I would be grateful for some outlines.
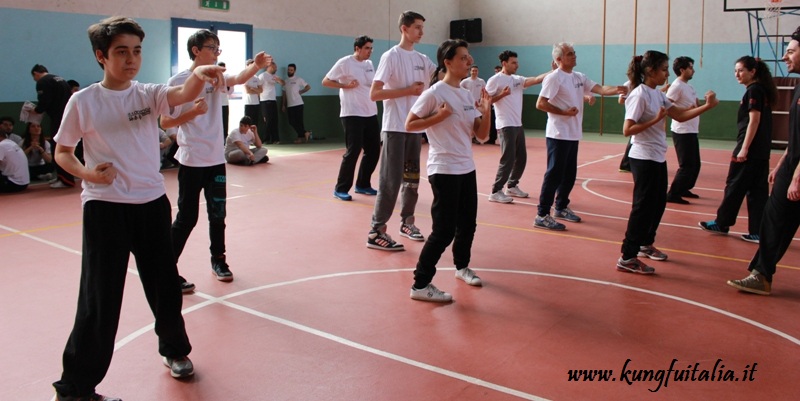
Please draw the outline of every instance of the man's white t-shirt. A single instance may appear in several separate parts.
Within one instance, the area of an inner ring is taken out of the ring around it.
[[[640,84],[628,94],[625,104],[625,120],[632,120],[637,123],[643,123],[654,119],[662,107],[668,109],[673,105],[662,91]],[[645,130],[633,136],[631,140],[632,146],[628,157],[642,160],[649,160],[661,163],[665,161],[667,148],[666,135],[663,122],[658,122]]]
[[[457,175],[469,173],[475,170],[471,141],[472,134],[475,118],[481,117],[481,113],[476,109],[470,93],[462,88],[455,88],[440,81],[424,92],[417,100],[411,109],[411,113],[424,118],[434,113],[445,102],[449,105],[453,113],[441,122],[426,129],[429,146],[427,166],[427,175],[448,174]]]
[[[100,184],[82,180],[82,203],[93,200],[130,204],[143,204],[154,200],[166,194],[163,175],[159,172],[160,162],[158,118],[161,114],[176,118],[179,114],[178,109],[171,110],[167,100],[168,86],[161,84],[147,84],[131,81],[131,87],[120,91],[106,89],[98,82],[72,95],[66,107],[64,117],[55,139],[60,144],[70,147],[76,146],[79,140],[83,139],[85,166],[91,169],[100,164],[110,162],[117,169],[117,175],[111,184]]]
[[[28,166],[28,160],[24,152],[16,142],[8,138],[0,139],[0,172],[12,182],[18,185],[28,185],[30,182],[30,176]]]
[[[305,104],[304,103],[302,96],[299,92],[303,89],[308,85],[302,78],[295,75],[294,77],[288,78],[285,81],[284,91],[284,95],[287,99],[287,107],[293,107]]]
[[[262,86],[262,91],[260,95],[260,101],[276,101],[276,83],[274,79],[274,75],[269,73],[265,71],[266,72],[261,73],[258,77]]]
[[[257,105],[260,103],[259,99],[260,93],[245,93],[244,100],[244,105]],[[252,76],[244,85],[252,89],[257,89],[261,85],[261,81],[258,76]]]
[[[222,133],[223,128],[222,115],[223,98],[228,94],[217,90],[207,82],[200,96],[204,97],[208,109],[206,113],[198,116],[180,125],[178,131],[177,140],[179,147],[175,157],[182,165],[193,167],[208,167],[225,163]],[[185,70],[168,79],[168,86],[182,85],[192,73],[190,70]],[[194,105],[192,101],[179,107],[179,115],[191,110]],[[225,75],[226,80],[233,79],[233,76]]]
[[[549,113],[546,128],[546,137],[562,140],[577,141],[582,139],[582,124],[583,118],[584,96],[592,93],[591,91],[597,84],[580,72],[574,71],[570,73],[559,69],[545,76],[539,96],[548,99],[551,104],[563,110],[574,107],[578,108],[578,114],[574,116],[561,115]]]
[[[408,51],[396,45],[382,55],[373,80],[384,83],[383,89],[400,89],[408,87],[417,82],[422,82],[427,90],[433,73],[436,67],[426,55],[414,50]],[[405,96],[397,98],[383,100],[383,109],[382,130],[393,132],[406,132],[405,124],[409,111],[419,96]],[[419,131],[414,133],[423,133]]]
[[[340,112],[340,117],[354,116],[365,117],[369,117],[377,115],[377,107],[376,102],[370,100],[370,89],[375,75],[375,71],[371,60],[358,61],[353,55],[349,55],[338,60],[325,77],[341,84],[348,84],[355,80],[358,84],[357,88],[339,89],[339,95],[341,107]]]
[[[496,127],[500,129],[507,127],[522,127],[522,118],[523,96],[525,77],[517,75],[510,75],[500,72],[489,79],[486,85],[486,90],[490,95],[495,96],[502,92],[506,87],[510,87],[510,94],[504,97],[495,103]]]
[[[693,108],[697,106],[697,97],[695,89],[689,84],[680,78],[676,78],[670,86],[666,95],[675,105],[681,108]],[[700,117],[698,116],[683,123],[673,119],[671,123],[671,130],[677,134],[692,133],[699,133],[699,127]]]
[[[486,82],[482,79],[478,77],[474,79],[468,77],[460,82],[460,87],[465,89],[469,91],[474,101],[480,100],[481,96],[481,90],[486,87]]]

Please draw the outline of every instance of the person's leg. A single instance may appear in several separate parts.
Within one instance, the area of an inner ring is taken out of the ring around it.
[[[95,388],[102,380],[106,374],[113,355],[115,338],[118,326],[130,249],[131,233],[128,226],[128,205],[97,201],[89,201],[84,205],[82,254],[80,287],[75,322],[63,354],[63,372],[60,380],[54,383],[55,389],[63,396],[81,397],[94,394]]]
[[[404,161],[405,137],[410,134],[398,132],[388,132],[384,131],[382,134],[383,138],[383,147],[381,153],[381,163],[379,171],[379,188],[377,196],[375,200],[371,226],[373,231],[386,233],[386,224],[391,216],[397,200],[403,180]]]
[[[671,200],[681,198],[685,192],[690,189],[688,185],[692,174],[693,174],[690,158],[691,138],[691,134],[679,134],[672,131],[672,138],[679,166],[674,177],[668,193],[668,199]]]
[[[268,150],[267,148],[262,146],[261,148],[256,148],[252,150],[254,154],[254,163],[265,163],[269,160],[268,155]]]
[[[457,176],[459,181],[457,210],[456,221],[456,227],[452,250],[455,267],[458,269],[469,267],[471,256],[471,249],[477,224],[476,225],[478,204],[477,195],[477,185],[476,172],[473,171],[468,174]]]
[[[687,143],[686,164],[688,172],[686,185],[687,185],[685,192],[687,192],[695,187],[701,168],[701,161],[700,148],[698,134],[694,133],[689,136]]]
[[[296,134],[298,140],[303,140],[305,131],[302,123],[302,119],[301,106],[287,107],[287,112],[289,124],[294,130]]]
[[[432,231],[428,237],[420,253],[419,259],[414,274],[414,288],[422,289],[431,283],[432,279],[436,272],[436,265],[447,247],[454,239],[458,219],[461,188],[459,176],[439,174],[428,176],[434,199],[431,207]]]
[[[489,135],[489,139],[486,143],[495,145],[498,138],[498,133],[496,125],[496,116],[494,107],[492,107],[491,112],[491,123]]]
[[[757,161],[750,161],[752,173],[751,178],[751,185],[747,195],[748,223],[748,234],[758,234],[762,222],[763,212],[769,196],[769,187],[768,178],[770,169],[768,160],[761,160]]]
[[[363,155],[361,159],[355,184],[358,188],[367,189],[372,188],[371,182],[371,178],[378,164],[380,152],[380,124],[376,115],[371,117],[362,117],[364,125],[363,129],[362,140]]]
[[[566,209],[570,203],[570,195],[575,183],[577,175],[577,161],[579,146],[579,141],[559,141],[562,142],[559,146],[565,148],[563,152],[563,164],[562,169],[563,173],[562,178],[556,190],[555,209],[560,210]]]
[[[249,164],[249,158],[245,155],[243,151],[237,149],[227,153],[225,156],[227,163],[233,164],[244,165]]]
[[[759,231],[759,247],[747,270],[756,271],[765,277],[768,282],[772,282],[772,278],[776,271],[777,264],[783,257],[791,244],[800,224],[800,202],[788,200],[787,195],[791,177],[778,173],[775,180],[772,193],[769,197],[762,216],[762,221]]]
[[[204,173],[203,190],[205,198],[209,224],[210,248],[211,256],[217,258],[224,257],[226,251],[225,246],[225,236],[226,200],[227,196],[226,191],[226,168],[225,164],[222,164],[203,168],[207,171]]]
[[[345,136],[345,142],[346,148],[340,166],[335,188],[335,192],[346,193],[352,188],[354,177],[356,167],[362,146],[363,140],[363,121],[358,117],[350,116],[350,117],[340,117]]]
[[[516,160],[517,150],[517,139],[516,141],[517,131],[512,127],[506,127],[498,130],[501,144],[501,155],[494,183],[491,192],[494,193],[501,191],[508,181]]]
[[[190,234],[197,223],[199,211],[199,198],[200,192],[203,188],[203,168],[185,166],[181,165],[178,172],[178,212],[171,228],[173,248],[173,252],[177,261],[180,257]]]
[[[649,213],[647,217],[648,221],[645,222],[646,230],[646,234],[641,245],[649,246],[654,244],[657,231],[664,213],[666,206],[666,197],[668,181],[668,171],[666,162],[660,163],[650,161],[650,173],[647,178],[650,189],[647,206]]]
[[[280,139],[278,127],[278,114],[277,101],[271,100],[266,102],[267,106],[266,120],[269,143],[279,143]]]
[[[655,181],[650,179],[655,173],[655,162],[630,158],[631,171],[633,175],[634,184],[632,204],[624,240],[621,249],[623,259],[628,260],[637,256],[641,246],[648,245],[648,235],[650,228],[652,208],[659,206],[652,203],[655,192],[660,191],[666,192],[664,187],[659,186]]]
[[[731,226],[735,225],[739,210],[746,195],[749,185],[748,179],[749,173],[747,162],[740,163],[736,162],[731,162],[729,168],[726,184],[722,201],[717,211],[716,222],[722,229],[726,229]]]
[[[549,214],[554,201],[556,191],[560,184],[564,178],[566,153],[566,147],[562,146],[564,141],[559,140],[552,138],[546,138],[547,158],[547,168],[544,176],[538,204],[538,216],[545,216]]]
[[[223,133],[223,140],[227,140],[226,139],[228,135],[229,119],[229,106],[222,105],[222,111]],[[177,147],[176,145],[176,149],[177,151]],[[174,151],[172,154],[174,155]]]
[[[527,155],[526,140],[523,127],[513,127],[512,129],[516,132],[515,139],[516,144],[515,147],[515,156],[513,166],[510,173],[507,185],[508,188],[512,188],[517,187],[526,167],[527,161]]]
[[[258,122],[258,132],[261,133],[260,137],[262,137],[262,143],[266,144],[270,144],[272,143],[269,132],[267,122],[268,110],[268,106],[267,101],[261,100],[259,106],[260,118]]]
[[[416,206],[418,199],[418,193],[420,178],[420,163],[421,141],[421,135],[417,134],[406,134],[404,146],[404,155],[403,182],[401,188],[401,210],[400,215],[402,223],[412,225],[414,224],[414,215]]]

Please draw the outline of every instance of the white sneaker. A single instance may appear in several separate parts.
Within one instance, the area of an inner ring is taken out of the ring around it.
[[[442,291],[437,288],[432,284],[428,284],[425,288],[421,289],[415,289],[412,285],[411,289],[410,294],[411,299],[424,301],[435,302],[451,302],[452,298],[451,294]]]
[[[502,190],[500,190],[490,195],[488,199],[490,202],[507,203],[512,203],[513,199],[509,196],[505,194]]]
[[[482,286],[482,280],[477,276],[473,270],[467,267],[459,270],[457,269],[455,272],[455,277],[461,280],[470,285],[477,286]]]
[[[523,191],[517,186],[513,187],[511,187],[506,189],[505,194],[509,196],[521,198],[525,198],[530,197],[528,193]]]
[[[49,185],[50,187],[51,188],[56,189],[73,188],[70,186],[65,184],[61,181],[55,181]]]

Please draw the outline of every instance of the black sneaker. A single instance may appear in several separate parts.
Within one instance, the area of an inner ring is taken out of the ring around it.
[[[700,196],[692,192],[687,190],[681,196],[681,197],[693,199],[699,199],[700,197]]]
[[[63,396],[56,392],[56,397],[53,399],[56,401],[123,401],[119,398],[108,397],[95,393],[89,396],[78,397],[68,396]]]
[[[669,196],[668,194],[666,201],[666,202],[671,203],[687,205],[691,203],[679,196]]]
[[[194,292],[195,288],[195,284],[192,283],[187,281],[186,279],[181,276],[179,276],[179,278],[181,282],[181,292],[184,294],[189,294]]]
[[[169,358],[171,357],[163,357],[163,362],[166,366],[170,368],[170,373],[172,377],[177,378],[183,378],[188,377],[193,375],[194,373],[193,365],[190,359],[186,356],[178,358]]]
[[[213,255],[211,259],[212,267],[212,272],[219,281],[228,282],[233,281],[233,277],[232,273],[229,269],[229,267],[225,261],[225,257],[224,255],[220,257],[213,257]]]

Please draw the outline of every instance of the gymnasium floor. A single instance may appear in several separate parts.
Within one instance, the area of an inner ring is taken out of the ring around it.
[[[587,135],[580,148],[578,178],[570,206],[585,220],[559,233],[532,228],[545,162],[544,140],[540,132],[528,132],[528,166],[520,186],[533,196],[507,205],[486,201],[499,159],[499,146],[475,146],[480,202],[472,265],[485,282],[479,289],[455,280],[448,249],[433,284],[455,296],[452,304],[434,304],[409,300],[412,272],[423,244],[399,237],[397,213],[390,219],[389,233],[407,247],[405,252],[384,252],[365,248],[374,198],[355,194],[352,203],[334,199],[332,193],[342,152],[341,144],[280,145],[270,149],[271,163],[252,167],[228,166],[227,258],[236,279],[231,283],[219,282],[209,273],[207,223],[203,212],[178,266],[183,275],[197,284],[197,292],[183,298],[196,375],[185,382],[172,379],[158,356],[151,315],[131,260],[115,356],[98,393],[134,400],[742,400],[793,400],[800,391],[800,382],[793,377],[800,355],[800,250],[794,244],[781,262],[770,297],[738,293],[724,281],[745,276],[747,263],[758,246],[737,239],[746,227],[746,207],[729,237],[702,233],[696,222],[712,219],[722,195],[732,143],[704,143],[702,171],[695,191],[702,197],[688,205],[668,204],[655,244],[670,255],[668,262],[647,262],[658,270],[654,277],[622,273],[614,270],[630,207],[632,176],[616,171],[625,144],[619,135]],[[74,318],[80,263],[81,235],[80,189],[52,190],[42,183],[21,194],[1,197],[0,242],[4,280],[0,281],[0,368],[0,400],[49,400],[61,370],[60,357]],[[431,187],[422,182],[416,220],[425,235],[430,234]],[[167,192],[174,205],[177,195],[176,170],[167,170]],[[677,167],[673,148],[668,153],[670,180]],[[607,377],[569,379],[595,369]]]

